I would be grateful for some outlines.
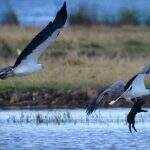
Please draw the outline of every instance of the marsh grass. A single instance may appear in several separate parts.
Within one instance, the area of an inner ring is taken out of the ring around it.
[[[114,59],[110,60],[109,58],[101,57],[96,57],[98,58],[91,59],[85,58],[81,58],[81,59],[83,63],[78,65],[66,63],[66,60],[57,61],[53,61],[47,62],[44,64],[45,68],[40,72],[27,77],[24,77],[5,80],[1,80],[0,83],[0,88],[1,90],[12,89],[31,89],[43,87],[44,88],[52,87],[58,89],[58,88],[66,90],[73,89],[82,88],[90,86],[97,87],[102,87],[107,85],[116,80],[124,79],[128,79],[130,77],[142,67],[146,64],[148,64],[150,60],[137,59],[139,60],[133,59],[134,60],[125,59],[117,60],[119,59]]]
[[[147,64],[149,64],[149,59],[145,59],[141,58],[137,59],[132,59],[132,60],[124,58],[120,59],[116,58],[117,59],[111,59],[104,57],[97,57],[90,59],[86,57],[81,57],[79,63],[76,59],[69,63],[65,61],[67,60],[66,59],[57,61],[56,60],[52,61],[43,62],[45,67],[42,71],[32,75],[26,77],[7,79],[9,80],[1,80],[0,83],[0,90],[7,90],[11,89],[16,90],[20,89],[24,90],[28,90],[44,88],[49,89],[47,88],[59,89],[66,90],[64,91],[79,89],[89,87],[97,87],[101,88],[112,83],[114,81],[122,79],[125,80],[129,79],[129,78],[141,68]]]
[[[87,53],[85,52],[90,50],[94,51],[97,56],[97,54],[104,55],[114,55],[118,49],[123,48],[130,56],[130,51],[128,51],[126,47],[128,43],[132,46],[134,44],[133,41],[140,42],[141,47],[139,47],[139,49],[148,45],[149,45],[150,31],[149,33],[150,29],[145,27],[126,26],[118,27],[119,28],[113,27],[108,27],[102,26],[97,25],[89,27],[85,26],[73,26],[70,28],[66,28],[60,35],[58,39],[53,45],[53,46],[49,48],[43,58],[49,58],[49,56],[53,55],[53,52],[56,56],[57,52],[61,55],[66,55],[68,51],[76,51],[80,54],[82,54],[82,52]],[[16,53],[13,53],[18,49],[23,49],[26,45],[41,29],[26,28],[17,26],[1,26],[0,29],[0,39],[9,46],[12,51],[12,56],[16,57]],[[149,54],[149,50],[145,51],[144,52],[145,55]],[[134,50],[138,55],[138,51]],[[4,49],[0,49],[0,54],[2,50]]]
[[[75,123],[75,120],[74,120],[69,112],[66,112],[62,113],[58,113],[54,114],[54,112],[51,116],[50,114],[44,115],[40,113],[38,113],[34,115],[30,114],[28,115],[24,113],[22,113],[17,117],[12,115],[10,116],[6,119],[7,123],[33,123],[38,125],[39,124],[48,124],[52,123],[53,124],[58,124],[58,125],[62,123]]]
[[[4,81],[0,80],[0,90],[7,90],[11,89],[15,90],[22,89],[22,90],[39,88],[50,88],[68,90],[72,90],[81,88],[92,87],[98,87],[100,88],[110,84],[114,81],[122,79],[127,80],[136,72],[141,68],[147,64],[149,64],[150,49],[149,48],[150,30],[149,28],[126,26],[121,27],[117,28],[113,28],[101,26],[93,26],[89,27],[81,26],[73,26],[73,27],[65,29],[60,36],[57,41],[52,47],[47,50],[46,55],[45,53],[39,61],[44,64],[44,68],[42,71],[27,77],[18,78],[10,79]],[[4,48],[0,48],[1,59],[0,60],[0,67],[13,63],[18,54],[16,53],[17,49],[23,49],[28,42],[38,33],[39,29],[26,28],[22,27],[14,26],[0,26],[0,39],[9,45],[9,49],[13,52],[11,52],[11,59],[6,59],[2,56]],[[57,52],[59,56],[56,58]],[[55,56],[53,55],[55,52]]]
[[[129,40],[131,41],[126,41],[125,43],[126,47],[125,45],[126,49],[126,51],[132,55],[136,55],[137,53],[137,55],[146,53],[150,52],[150,44],[141,42],[142,41],[133,40]]]
[[[53,112],[45,114],[39,113],[32,114],[20,113],[20,114],[16,116],[14,115],[10,115],[7,119],[6,117],[6,122],[9,123],[26,124],[31,123],[29,124],[34,124],[38,125],[43,124],[58,124],[56,125],[72,123],[74,124],[83,123],[89,124],[90,123],[95,123],[107,125],[112,124],[126,124],[126,116],[127,114],[124,115],[124,117],[117,116],[115,117],[116,118],[112,117],[111,113],[107,116],[103,116],[100,112],[100,110],[98,113],[94,113],[90,116],[86,116],[86,114],[83,118],[83,116],[73,117],[71,113],[67,111],[65,113],[65,111],[61,113],[57,113]],[[142,114],[141,114],[136,118],[136,122],[143,123],[146,121],[150,121],[150,120],[149,116],[145,118],[144,119]]]

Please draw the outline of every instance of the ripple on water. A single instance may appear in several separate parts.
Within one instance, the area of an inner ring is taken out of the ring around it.
[[[76,124],[70,123],[61,123],[60,125],[56,124],[45,124],[23,123],[6,123],[4,120],[10,115],[14,114],[19,116],[23,112],[18,110],[16,111],[0,111],[0,115],[3,120],[0,124],[0,150],[8,150],[17,149],[22,150],[26,149],[39,150],[44,150],[48,149],[52,150],[61,149],[77,149],[86,150],[101,149],[108,150],[106,149],[115,150],[126,150],[130,149],[145,150],[149,150],[150,144],[150,126],[148,118],[145,122],[137,123],[136,126],[139,132],[135,133],[129,133],[128,128],[125,122],[121,123],[114,123],[102,124],[98,122],[96,123],[91,123],[92,116],[88,123],[84,122],[84,123],[80,122]],[[47,114],[54,113],[69,111],[74,119],[79,119],[81,116],[83,120],[85,116],[85,110],[56,110],[52,111],[46,110],[42,111],[24,111],[24,112],[32,114],[40,113]],[[119,117],[123,120],[128,110],[129,109],[119,110],[121,109],[111,110],[101,110],[101,115],[104,121],[110,114],[114,119],[120,113]],[[150,114],[144,114],[143,117],[147,115]],[[98,111],[94,113],[100,113]]]

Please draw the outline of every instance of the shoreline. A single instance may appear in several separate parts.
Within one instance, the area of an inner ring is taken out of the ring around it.
[[[96,95],[98,90],[94,89],[81,89],[77,90],[67,91],[52,89],[37,89],[39,90],[25,91],[17,91],[13,90],[7,91],[1,91],[0,96],[0,109],[58,109],[58,108],[62,109],[64,108],[65,109],[86,108],[90,103]],[[112,95],[114,96],[108,99],[107,99],[101,107],[104,108],[124,107],[131,107],[131,104],[123,100],[121,100],[116,104],[113,107],[109,106],[109,102],[115,98],[116,97],[118,96],[114,95]],[[144,97],[146,103],[145,103],[144,107],[150,107],[150,100],[149,102],[150,97],[146,96],[148,97]],[[100,90],[102,91],[105,89],[104,88]]]

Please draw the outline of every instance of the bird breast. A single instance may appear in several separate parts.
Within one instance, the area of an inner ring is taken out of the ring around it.
[[[33,65],[28,64],[25,64],[17,66],[14,70],[14,74],[17,76],[20,76],[29,75],[42,69],[42,65],[40,64],[33,64],[35,65],[31,64]]]

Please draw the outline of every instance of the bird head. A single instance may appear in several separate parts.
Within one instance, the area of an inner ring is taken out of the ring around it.
[[[13,67],[12,66],[8,66],[10,67],[0,69],[0,79],[6,79],[8,77],[13,76]]]

